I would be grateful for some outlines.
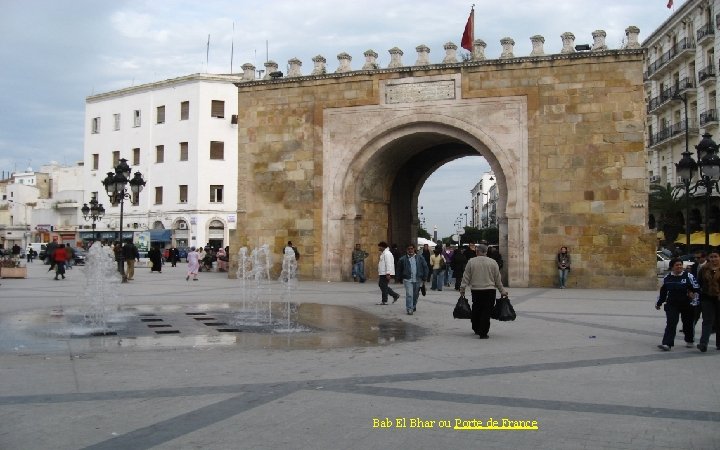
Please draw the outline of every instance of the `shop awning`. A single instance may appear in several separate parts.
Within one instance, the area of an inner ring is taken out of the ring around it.
[[[695,232],[690,235],[690,245],[705,245],[705,233],[701,231],[699,232]],[[712,246],[720,246],[720,233],[709,233],[709,244]],[[681,244],[686,244],[686,234],[679,234],[675,242]]]
[[[159,230],[150,230],[150,242],[171,242],[172,238],[172,230],[166,229]]]

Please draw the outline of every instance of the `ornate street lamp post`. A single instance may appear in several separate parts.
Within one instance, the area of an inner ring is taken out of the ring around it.
[[[682,158],[676,165],[676,170],[682,181],[686,194],[686,210],[685,214],[686,242],[688,253],[690,246],[690,231],[689,222],[690,194],[697,192],[701,186],[704,190],[705,216],[703,226],[705,237],[704,247],[706,252],[710,252],[709,235],[710,200],[713,190],[720,193],[720,188],[718,184],[720,180],[720,158],[718,154],[718,145],[711,139],[711,135],[706,133],[701,141],[695,147],[697,151],[698,163],[694,161],[688,149],[683,154]],[[700,168],[699,180],[693,185],[692,180],[694,174],[698,167]]]
[[[92,231],[93,241],[97,241],[96,230],[96,221],[100,221],[105,214],[105,210],[102,204],[98,203],[96,199],[92,198],[90,201],[90,207],[86,202],[81,209],[81,211],[85,220],[92,220]]]
[[[120,204],[120,219],[119,223],[120,233],[120,244],[122,249],[123,241],[123,226],[124,200],[139,195],[146,183],[140,172],[136,172],[131,180],[130,177],[131,170],[127,163],[127,160],[123,158],[115,168],[115,172],[108,172],[107,177],[103,180],[103,184],[112,204],[115,205]],[[123,283],[127,282],[127,278],[124,267],[124,257],[121,250],[118,256],[118,263]],[[129,183],[131,192],[128,192],[126,188]]]
[[[697,182],[698,186],[702,186],[706,189],[704,193],[705,199],[705,215],[703,228],[705,235],[705,251],[710,252],[709,237],[709,227],[710,197],[714,188],[720,194],[720,187],[717,186],[720,179],[720,158],[717,154],[718,150],[718,146],[711,138],[711,134],[705,133],[701,141],[696,147],[700,164],[700,175],[701,179]]]
[[[698,166],[694,159],[693,160],[692,155],[686,148],[686,151],[682,153],[682,158],[676,165],[676,172],[681,179],[685,189],[686,203],[685,220],[686,242],[686,252],[690,253],[690,216],[689,218],[690,210],[690,194],[692,178]]]

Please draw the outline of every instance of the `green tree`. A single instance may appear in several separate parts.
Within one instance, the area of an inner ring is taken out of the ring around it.
[[[657,228],[663,231],[666,243],[670,244],[674,243],[680,233],[684,228],[681,218],[682,218],[687,194],[683,188],[670,186],[669,182],[667,185],[653,184],[650,185],[649,201],[649,209],[657,218]]]
[[[419,226],[418,229],[418,237],[421,237],[427,239],[432,239],[431,235],[421,226]]]

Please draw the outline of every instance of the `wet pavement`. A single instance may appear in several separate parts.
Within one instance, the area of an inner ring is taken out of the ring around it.
[[[0,280],[0,305],[0,386],[0,449],[274,449],[458,448],[571,449],[720,449],[720,378],[720,351],[714,350],[715,335],[706,354],[684,346],[679,335],[671,352],[657,350],[665,324],[664,312],[653,309],[657,291],[628,291],[527,288],[508,288],[518,319],[514,322],[491,322],[490,339],[477,340],[468,321],[451,318],[457,291],[427,291],[413,316],[406,315],[403,304],[376,306],[380,294],[376,283],[334,283],[302,280],[288,300],[280,284],[270,286],[271,297],[291,301],[291,326],[280,332],[287,304],[278,302],[272,313],[273,320],[256,329],[252,308],[242,307],[243,295],[238,282],[218,273],[201,273],[199,282],[185,282],[184,267],[165,267],[162,274],[137,269],[134,282],[121,286],[110,324],[126,323],[115,336],[70,337],[88,330],[75,327],[81,319],[84,279],[81,269],[69,270],[65,281],[54,281],[43,266],[33,266],[27,280]],[[454,424],[479,423],[537,423],[537,428],[465,429]],[[162,329],[180,333],[158,334]]]

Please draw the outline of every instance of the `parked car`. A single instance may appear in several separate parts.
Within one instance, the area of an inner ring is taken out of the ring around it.
[[[87,252],[86,250],[74,247],[71,247],[73,252],[73,260],[75,265],[84,265],[87,257]],[[43,247],[38,256],[38,258],[42,261],[47,265],[50,264],[50,260],[46,252],[45,246],[43,243]]]
[[[657,274],[664,274],[670,270],[669,263],[672,258],[668,256],[664,253],[660,251],[656,251],[657,263]],[[694,263],[694,255],[684,255],[687,256],[693,256],[692,260],[686,259],[681,256],[680,258],[683,262],[683,266],[686,270],[690,268]]]
[[[78,248],[72,248],[73,252],[73,258],[75,265],[84,265],[87,257],[87,253],[86,250]]]

